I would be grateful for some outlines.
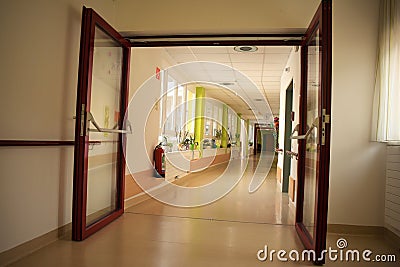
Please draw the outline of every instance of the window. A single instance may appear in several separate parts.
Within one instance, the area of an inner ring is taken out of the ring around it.
[[[372,132],[372,138],[376,141],[385,142],[400,141],[400,124],[398,123],[400,111],[400,78],[399,74],[400,68],[400,5],[398,1],[392,0],[385,0],[381,2],[381,7],[379,37],[378,60],[376,78],[374,101],[374,106]]]

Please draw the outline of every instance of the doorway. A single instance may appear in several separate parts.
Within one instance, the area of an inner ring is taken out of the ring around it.
[[[153,37],[153,41],[147,36],[127,38],[131,41],[125,46],[125,39],[118,37],[115,41],[124,40],[121,45],[124,49],[129,47],[140,46],[158,47],[171,45],[175,46],[202,45],[208,46],[219,45],[266,45],[295,46],[300,45],[302,49],[301,71],[302,75],[300,110],[300,123],[297,129],[299,135],[291,137],[299,140],[299,158],[298,169],[299,177],[296,216],[296,229],[305,247],[320,253],[325,248],[326,236],[329,174],[330,130],[331,56],[331,27],[332,1],[322,1],[305,34],[279,35],[241,35],[231,36],[173,36],[173,38],[183,38],[177,41],[167,40],[172,36]],[[80,226],[84,233],[83,238],[95,232],[123,213],[123,205],[117,205],[113,212],[102,218],[96,226],[89,229],[85,226],[85,215],[87,191],[87,153],[89,141],[86,137],[90,121],[99,131],[103,129],[96,126],[82,96],[83,101],[77,103],[76,124],[74,196],[74,201],[80,201],[74,205],[73,220],[73,227]],[[91,52],[94,44],[92,31],[93,27],[82,27],[80,70],[79,75],[83,77],[82,84],[89,81],[88,93],[91,89],[90,76],[93,60],[90,56],[85,60],[85,51]],[[118,188],[114,203],[123,201],[122,186],[124,179],[123,172],[119,171],[117,180]],[[122,73],[122,84],[129,84],[129,67],[124,67]],[[99,16],[90,9],[83,21],[87,19],[88,25],[94,26],[96,22],[92,23],[91,16]],[[118,120],[118,128],[119,142],[124,139],[125,129],[122,129],[122,121]],[[306,169],[306,164],[310,159],[317,164],[312,170]],[[115,37],[117,32],[110,26],[104,22],[106,31],[113,32],[112,37]],[[308,205],[310,199],[319,205]],[[123,110],[121,105],[121,114],[116,118],[122,118]],[[304,179],[313,178],[306,184]],[[123,170],[124,166],[120,164],[118,169]],[[117,151],[122,151],[123,147],[119,146]],[[316,263],[324,263],[322,258]],[[308,221],[316,223],[310,225]],[[312,98],[316,101],[307,101]],[[130,52],[126,51],[124,57]],[[312,110],[312,115],[307,111]],[[111,131],[116,129],[105,129]]]
[[[285,151],[291,151],[291,140],[290,136],[292,132],[292,123],[293,101],[293,79],[286,90],[285,107],[285,121],[284,144],[284,156],[283,171],[282,192],[288,193],[289,183],[289,178],[291,170],[291,156]]]

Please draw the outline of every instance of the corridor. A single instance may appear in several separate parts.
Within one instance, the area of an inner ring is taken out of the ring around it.
[[[123,216],[96,234],[81,242],[74,242],[67,239],[57,241],[12,264],[11,266],[97,266],[214,266],[299,266],[312,266],[309,262],[290,262],[283,263],[275,259],[262,262],[257,259],[257,252],[266,245],[271,250],[302,250],[303,246],[296,234],[294,226],[294,208],[290,205],[287,195],[280,193],[277,186],[275,164],[271,169],[259,190],[252,194],[248,193],[249,182],[260,157],[251,156],[244,177],[232,191],[223,198],[211,204],[196,208],[178,208],[166,205],[152,199],[147,200],[126,210]],[[336,239],[345,237],[350,247],[360,249],[367,248],[376,252],[396,251],[380,236],[334,234],[330,233],[327,245],[336,248]],[[197,186],[211,181],[223,173],[226,165],[219,165],[196,174],[192,174],[177,181],[182,186]],[[361,263],[328,262],[326,266],[357,265]],[[387,263],[383,266],[395,266],[394,263]],[[372,262],[369,266],[375,266]]]

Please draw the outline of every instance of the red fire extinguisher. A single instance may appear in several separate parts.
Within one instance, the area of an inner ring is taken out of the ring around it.
[[[164,151],[160,144],[156,146],[154,150],[153,157],[154,165],[155,169],[158,173],[160,175],[163,177],[165,177],[165,156]]]

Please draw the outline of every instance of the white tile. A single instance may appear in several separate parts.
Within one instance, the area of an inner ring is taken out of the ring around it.
[[[177,63],[190,62],[194,61],[197,59],[191,54],[175,54],[171,55],[172,59]]]
[[[236,69],[237,69],[241,71],[251,70],[256,71],[261,71],[263,66],[262,62],[256,63],[246,63],[240,62],[242,63],[235,63],[235,62],[231,65]]]
[[[195,47],[191,47],[191,51],[192,49],[193,53],[200,54],[221,54],[228,53],[230,49],[230,47],[219,47],[213,46],[215,47],[203,46],[197,46],[199,47],[193,46]]]
[[[282,64],[284,63],[286,65],[289,55],[287,54],[267,54],[265,55],[264,64],[269,64],[274,63],[272,64],[278,63]]]
[[[242,63],[248,62],[249,63],[258,63],[263,62],[263,55],[261,54],[230,54],[231,62]]]
[[[267,54],[287,54],[289,55],[293,47],[291,46],[266,46],[264,50],[264,53]]]
[[[197,60],[202,61],[221,62],[229,62],[230,60],[229,55],[227,54],[195,54],[195,58],[196,56]]]
[[[168,53],[172,55],[175,54],[192,54],[192,52],[189,47],[166,47],[165,49]]]

